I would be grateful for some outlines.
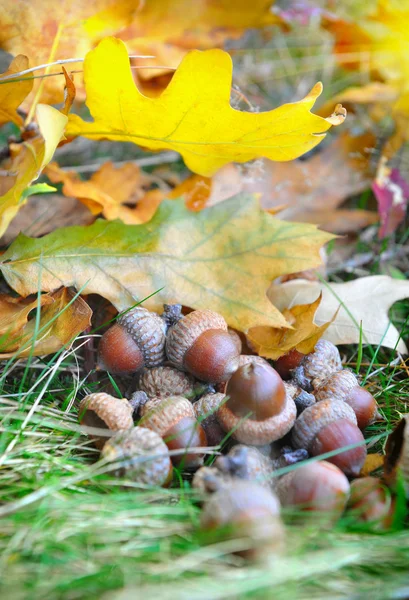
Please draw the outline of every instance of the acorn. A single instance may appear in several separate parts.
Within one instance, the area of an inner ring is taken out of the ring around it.
[[[161,365],[165,359],[165,340],[166,326],[163,320],[158,315],[138,306],[120,316],[114,325],[105,332],[100,341],[99,348],[98,368],[114,374],[124,375],[134,373],[145,367],[151,368]]]
[[[268,457],[264,455],[255,447],[238,444],[230,449],[227,455],[219,456],[214,463],[214,467],[223,473],[232,477],[253,481],[264,487],[271,488],[271,475],[274,469],[272,460]]]
[[[316,461],[304,465],[302,464],[292,471],[284,475],[278,480],[274,489],[280,500],[282,506],[296,506],[298,510],[330,513],[337,519],[344,511],[349,495],[350,487],[347,477],[337,466],[326,461]]]
[[[138,426],[125,431],[118,432],[106,443],[100,456],[109,462],[120,461],[120,465],[115,472],[116,475],[129,478],[141,484],[152,486],[164,486],[169,484],[172,478],[172,464],[167,446],[158,434],[148,429]]]
[[[254,560],[265,559],[272,553],[280,552],[284,546],[285,532],[280,516],[280,505],[278,499],[270,490],[257,484],[246,481],[236,480],[212,494],[205,503],[201,516],[200,525],[202,531],[214,532],[226,539],[237,539],[238,548],[235,552],[246,558]]]
[[[221,405],[217,413],[218,420],[225,432],[232,432],[232,437],[238,441],[250,445],[261,446],[282,438],[289,432],[293,425],[296,417],[296,408],[294,402],[286,391],[283,381],[276,371],[267,364],[250,363],[238,369],[229,380],[226,391],[227,401]]]
[[[297,415],[301,414],[302,411],[306,408],[315,404],[316,400],[314,395],[304,390],[297,385],[291,380],[289,381],[284,381],[284,385],[286,389],[286,391],[294,401],[297,409]]]
[[[350,371],[346,369],[333,374],[324,380],[316,389],[314,393],[317,402],[324,400],[342,400],[352,407],[356,415],[359,428],[364,429],[376,421],[383,418],[379,413],[376,401],[372,394],[364,388],[360,387],[357,377]]]
[[[139,424],[156,432],[165,442],[169,450],[173,451],[178,450],[182,451],[172,456],[172,462],[176,466],[188,469],[197,468],[203,463],[203,454],[192,452],[194,448],[207,446],[206,434],[196,419],[193,406],[187,399],[180,396],[173,396],[166,399],[158,399],[150,400],[143,408],[143,416]]]
[[[195,395],[195,379],[190,375],[168,366],[160,366],[149,369],[144,369],[139,379],[138,386],[140,390],[145,392],[149,398],[164,398],[176,395],[191,398]]]
[[[207,442],[209,446],[216,446],[222,443],[226,436],[226,434],[220,425],[217,416],[217,412],[222,402],[226,399],[226,395],[219,393],[207,394],[201,397],[198,401],[193,404],[195,415],[197,420],[205,431]]]
[[[105,393],[93,393],[82,399],[79,406],[78,415],[80,424],[90,427],[107,430],[107,435],[91,435],[95,445],[99,450],[103,447],[109,437],[108,431],[114,432],[119,430],[132,428],[134,424],[132,416],[133,412],[133,408],[127,399],[120,399]]]
[[[406,496],[409,500],[409,414],[405,414],[392,432],[388,437],[385,448],[384,471],[384,478],[387,484],[394,489],[400,480],[403,484]]]
[[[351,492],[348,504],[348,508],[354,516],[354,520],[360,523],[367,523],[377,530],[382,530],[387,529],[391,526],[393,518],[394,504],[390,491],[382,483],[380,479],[375,477],[365,477],[354,480],[351,484]]]
[[[357,426],[357,420],[353,409],[343,401],[333,400],[323,400],[304,410],[295,422],[292,434],[292,443],[297,448],[306,448],[312,456],[318,456],[353,445],[358,444],[355,448],[346,450],[326,459],[341,469],[347,476],[354,477],[358,476],[365,461],[367,452],[362,433]]]
[[[238,368],[248,364],[252,364],[267,365],[269,368],[270,364],[265,359],[259,356],[255,355],[239,355],[239,361]],[[216,389],[217,392],[225,394],[227,386],[227,381],[217,384]]]
[[[336,346],[327,340],[320,339],[315,346],[314,351],[303,358],[299,366],[293,370],[292,375],[296,382],[304,389],[310,393],[320,382],[328,377],[332,374],[342,369],[342,364],[339,352]]]
[[[280,357],[274,361],[273,365],[275,369],[280,375],[284,380],[290,379],[294,370],[299,366],[306,355],[298,351],[294,348],[287,353]]]
[[[225,320],[218,314],[209,310],[198,310],[190,313],[181,319],[169,329],[166,342],[166,352],[169,360],[174,367],[190,373],[199,380],[214,383],[227,381],[238,367],[239,354],[236,342],[228,332]]]

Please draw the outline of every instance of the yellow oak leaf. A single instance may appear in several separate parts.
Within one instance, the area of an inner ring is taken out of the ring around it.
[[[90,325],[92,312],[87,303],[80,297],[65,288],[63,288],[53,293],[42,295],[34,300],[15,298],[4,295],[0,296],[0,359],[14,357],[23,358],[30,355],[37,356],[51,354],[70,344],[78,334],[85,330]],[[38,327],[35,318],[28,318],[40,305],[40,317]]]
[[[132,195],[141,194],[143,184],[147,182],[137,165],[128,162],[117,169],[111,162],[106,162],[86,181],[82,180],[74,171],[64,171],[55,163],[51,163],[46,169],[46,174],[53,183],[63,182],[63,194],[69,197],[75,197],[88,207],[93,214],[102,214],[108,220],[119,219],[128,224],[138,224],[147,220],[146,211],[142,209],[146,204],[137,205],[135,209],[122,205],[130,201]]]
[[[92,51],[88,53],[84,62],[84,76],[87,95],[87,104],[95,121],[88,123],[76,115],[70,115],[66,133],[71,136],[82,135],[91,139],[105,139],[132,142],[151,149],[172,149],[180,152],[189,168],[198,174],[210,176],[225,164],[233,161],[244,162],[260,157],[281,161],[292,160],[314,147],[321,141],[332,124],[338,124],[346,115],[338,106],[336,113],[327,119],[312,114],[310,110],[323,88],[318,83],[304,99],[264,113],[251,113],[235,110],[229,104],[232,79],[232,62],[230,56],[222,50],[192,51],[186,55],[165,91],[158,98],[147,98],[136,88],[129,65],[128,52],[123,42],[115,38],[106,38]]]
[[[241,331],[259,325],[278,327],[289,327],[287,321],[268,299],[266,292],[270,282],[280,275],[318,266],[321,262],[320,247],[334,237],[311,225],[283,222],[261,210],[255,197],[240,195],[198,212],[193,212],[186,209],[183,199],[163,201],[149,224],[127,225],[118,221],[99,220],[89,227],[69,227],[61,229],[39,239],[29,238],[21,234],[1,257],[0,269],[8,284],[23,296],[34,293],[39,285],[43,291],[51,291],[62,285],[73,286],[87,294],[96,293],[110,300],[118,310],[123,310],[146,298],[145,306],[161,312],[163,303],[182,303],[195,309],[211,309],[222,314],[230,326]]]
[[[1,81],[2,78],[12,75],[28,68],[29,62],[27,57],[23,55],[18,55],[11,62],[7,71],[0,75],[0,126],[10,121],[19,126],[23,125],[23,119],[17,112],[17,110],[31,90],[34,82],[28,80],[23,80],[19,81],[11,79]]]
[[[307,354],[313,351],[317,342],[321,337],[332,321],[319,326],[314,323],[314,316],[321,302],[322,294],[320,294],[316,300],[309,304],[298,305],[288,309],[284,309],[282,313],[291,327],[287,329],[261,326],[257,326],[250,329],[246,337],[251,348],[261,356],[275,360],[294,349],[303,354]]]
[[[51,159],[59,142],[62,138],[67,121],[67,117],[53,107],[45,105],[37,105],[36,116],[39,128],[40,134],[20,144],[14,144],[10,145],[11,158],[7,164],[1,166],[8,169],[8,175],[0,177],[0,225],[0,237],[5,232],[10,222],[27,200],[25,193],[29,185],[38,178],[44,167]]]

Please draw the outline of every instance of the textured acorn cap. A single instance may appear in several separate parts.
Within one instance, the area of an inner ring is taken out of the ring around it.
[[[120,476],[125,476],[139,483],[154,486],[161,486],[169,482],[172,472],[172,465],[167,446],[158,434],[148,429],[138,426],[126,431],[120,431],[107,442],[102,450],[101,457],[111,462],[121,460],[121,464],[116,474]]]
[[[330,375],[342,369],[342,364],[340,355],[337,347],[329,341],[321,339],[316,344],[313,352],[305,356],[302,362],[305,376],[312,380],[321,380],[325,379]]]
[[[147,394],[149,398],[164,398],[176,395],[187,397],[193,396],[195,385],[195,379],[190,375],[171,367],[165,366],[160,366],[150,369],[145,369],[142,374],[139,380],[139,389]]]
[[[223,473],[214,467],[203,466],[198,469],[194,475],[192,481],[192,488],[200,491],[204,493],[214,493],[223,487],[229,486],[234,479],[231,475]]]
[[[115,431],[133,427],[133,409],[127,399],[120,399],[105,393],[92,393],[81,400],[79,407],[78,415],[81,424],[92,427],[101,428],[107,428],[108,430]],[[101,447],[108,438],[94,436],[97,447]]]
[[[166,432],[182,419],[188,417],[195,419],[195,412],[192,404],[187,399],[180,396],[173,396],[166,399],[157,399],[149,401],[144,407],[144,415],[140,423],[140,425],[154,431],[163,438]]]
[[[274,469],[273,462],[269,457],[264,455],[255,447],[245,445],[241,444],[237,444],[230,449],[227,455],[218,457],[214,464],[215,468],[226,475],[230,475],[237,478],[253,481],[264,487],[271,488],[271,475]]]
[[[268,362],[263,358],[259,356],[253,355],[243,355],[243,354],[239,356],[239,368],[245,365],[249,364],[253,364],[266,365],[270,366]]]
[[[353,388],[359,386],[358,380],[355,374],[349,370],[345,369],[334,373],[322,381],[321,381],[319,386],[315,388],[314,392],[317,402],[325,400],[340,400],[345,401]]]
[[[208,330],[220,330],[227,331],[228,327],[222,316],[215,312],[208,310],[198,310],[190,313],[181,319],[168,330],[166,342],[166,351],[169,361],[176,367],[184,370],[184,358],[186,353],[202,333]]]
[[[295,421],[297,412],[295,404],[286,390],[286,392],[283,409],[280,413],[269,418],[258,421],[251,418],[245,418],[236,416],[225,403],[221,405],[217,413],[217,418],[222,427],[227,433],[233,430],[232,437],[239,442],[256,446],[261,446],[283,438],[291,429]]]
[[[312,443],[322,428],[339,419],[347,419],[357,426],[357,419],[355,413],[351,407],[343,401],[337,400],[324,400],[313,405],[305,409],[300,415],[295,422],[292,434],[292,443],[295,448],[304,448],[309,450]]]
[[[217,418],[217,412],[221,404],[226,398],[225,394],[219,393],[211,393],[203,396],[196,402],[193,405],[194,410],[197,420],[203,428],[206,434],[209,446],[217,445],[222,442],[226,435],[224,431],[221,427]]]
[[[394,486],[399,477],[401,475],[407,498],[409,498],[409,414],[405,414],[392,433],[388,437],[385,449],[384,470],[384,478],[388,485]]]
[[[162,319],[155,313],[149,311],[141,307],[135,307],[118,318],[117,322],[126,329],[140,349],[143,355],[145,366],[150,368],[161,365],[165,360],[166,325]]]

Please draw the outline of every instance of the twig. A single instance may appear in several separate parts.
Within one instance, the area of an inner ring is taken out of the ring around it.
[[[165,163],[170,163],[177,162],[181,156],[178,153],[171,151],[129,161],[120,161],[112,163],[116,168],[128,163],[132,163],[142,167],[159,165]],[[91,163],[93,164],[74,166],[68,166],[60,168],[63,171],[75,171],[79,173],[85,173],[97,171],[102,166],[103,162]]]

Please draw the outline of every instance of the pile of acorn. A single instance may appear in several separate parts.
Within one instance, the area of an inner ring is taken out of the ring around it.
[[[91,393],[80,402],[79,421],[88,427],[103,459],[117,463],[117,473],[144,485],[165,486],[171,483],[173,465],[184,471],[195,471],[191,485],[204,494],[201,528],[208,530],[232,527],[235,533],[251,539],[256,548],[280,548],[283,537],[280,507],[292,506],[301,511],[318,511],[338,518],[347,507],[360,521],[374,523],[379,528],[389,528],[393,516],[395,483],[401,472],[409,494],[408,418],[404,418],[388,439],[384,478],[359,477],[367,452],[362,430],[382,417],[373,396],[359,384],[357,376],[343,367],[338,349],[329,341],[319,340],[311,354],[305,355],[292,351],[271,365],[259,356],[242,354],[242,342],[237,333],[229,330],[223,317],[211,310],[197,310],[183,316],[179,305],[165,305],[162,316],[137,306],[120,316],[101,338],[99,349],[99,367],[117,376],[132,375],[134,387],[129,399],[119,399],[105,393]],[[274,475],[278,469],[300,462],[281,476]],[[204,458],[215,456],[212,466],[203,466]],[[303,462],[310,457],[325,455],[328,459]]]

